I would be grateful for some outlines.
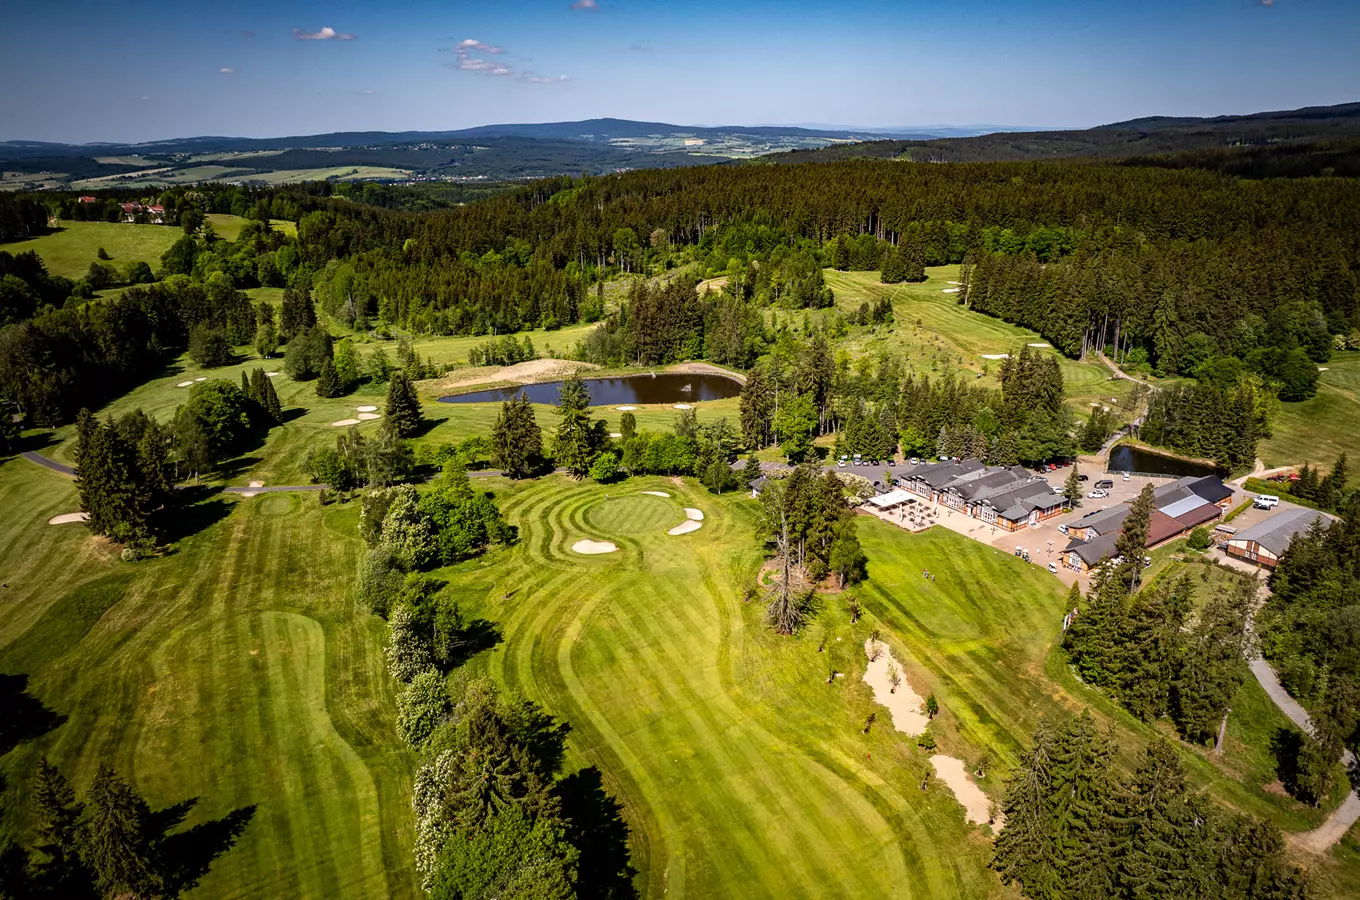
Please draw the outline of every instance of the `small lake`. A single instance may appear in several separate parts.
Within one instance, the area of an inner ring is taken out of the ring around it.
[[[1177,477],[1211,475],[1217,474],[1218,470],[1213,466],[1161,454],[1126,444],[1121,444],[1111,449],[1107,469],[1111,472],[1123,472],[1157,474]]]
[[[689,403],[735,397],[740,394],[741,384],[733,378],[711,374],[658,373],[654,375],[583,379],[594,406]],[[502,402],[515,398],[523,391],[532,403],[555,404],[559,401],[560,380],[512,387],[492,389],[441,397],[439,402],[456,403]]]

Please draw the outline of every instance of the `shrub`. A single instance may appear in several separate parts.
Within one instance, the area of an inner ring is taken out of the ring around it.
[[[193,328],[190,334],[188,349],[189,356],[199,367],[208,368],[224,366],[230,364],[232,357],[231,346],[223,331],[201,325]]]
[[[452,705],[444,676],[432,669],[427,669],[414,677],[408,689],[397,697],[397,725],[399,733],[414,748],[420,748],[435,730],[452,712]]]
[[[1207,550],[1212,544],[1212,540],[1208,530],[1202,527],[1198,527],[1193,529],[1187,540],[1187,545],[1191,550],[1200,551]]]

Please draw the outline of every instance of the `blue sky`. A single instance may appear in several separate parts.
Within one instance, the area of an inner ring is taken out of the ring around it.
[[[689,124],[839,123],[872,126],[992,124],[1086,126],[1146,115],[1211,115],[1360,101],[1360,0],[845,0],[836,3],[789,0],[559,0],[459,2],[203,2],[199,0],[3,0],[0,58],[0,138],[66,141],[138,141],[206,134],[263,137],[345,130],[442,130],[490,123],[556,121],[608,116]]]

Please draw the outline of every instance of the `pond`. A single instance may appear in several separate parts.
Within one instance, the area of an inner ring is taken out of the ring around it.
[[[594,406],[689,403],[734,397],[740,394],[741,384],[733,378],[712,374],[691,374],[660,373],[653,375],[583,379]],[[492,389],[441,397],[439,402],[456,403],[502,402],[513,398],[523,391],[532,403],[553,404],[558,403],[560,380],[512,387]]]
[[[1107,468],[1108,472],[1127,472],[1171,476],[1175,477],[1213,475],[1218,473],[1217,467],[1154,452],[1127,444],[1120,444],[1111,449]]]

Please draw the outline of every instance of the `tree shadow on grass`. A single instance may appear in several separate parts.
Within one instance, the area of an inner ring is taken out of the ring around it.
[[[160,512],[160,538],[168,546],[187,537],[200,532],[230,515],[233,505],[223,497],[219,488],[201,485],[183,487],[177,498],[179,502],[174,507]]]
[[[450,417],[434,418],[427,417],[422,419],[420,424],[414,432],[408,437],[413,438],[425,436],[438,427],[448,422]]]
[[[32,740],[51,731],[65,722],[67,717],[50,709],[27,691],[28,674],[9,675],[0,673],[0,746],[1,757],[22,742]]]
[[[600,898],[604,900],[626,900],[640,896],[633,882],[638,871],[631,865],[628,847],[629,827],[622,817],[622,805],[604,790],[600,769],[592,766],[578,771],[557,782],[557,789],[564,815],[568,820],[568,838],[580,853],[578,895],[583,898]]]
[[[461,666],[477,654],[490,649],[502,642],[503,636],[496,623],[485,619],[480,618],[468,622],[464,627],[460,643],[453,654],[449,664],[451,669]]]
[[[246,455],[237,457],[219,464],[218,472],[224,480],[230,480],[239,477],[251,468],[262,462],[262,457]]]
[[[294,407],[282,410],[281,417],[281,424],[285,424],[289,422],[293,421],[306,415],[309,410],[304,407]]]
[[[1294,728],[1282,727],[1277,729],[1271,740],[1271,750],[1275,760],[1277,777],[1288,793],[1292,796],[1297,796],[1298,788],[1298,758],[1303,745],[1303,735]]]
[[[194,826],[185,831],[163,837],[159,845],[165,864],[169,896],[177,896],[195,887],[208,872],[213,861],[232,848],[255,814],[257,806],[253,804],[233,810],[221,818]],[[157,833],[163,833],[162,823],[166,829],[179,825],[197,802],[196,797],[152,814]]]

